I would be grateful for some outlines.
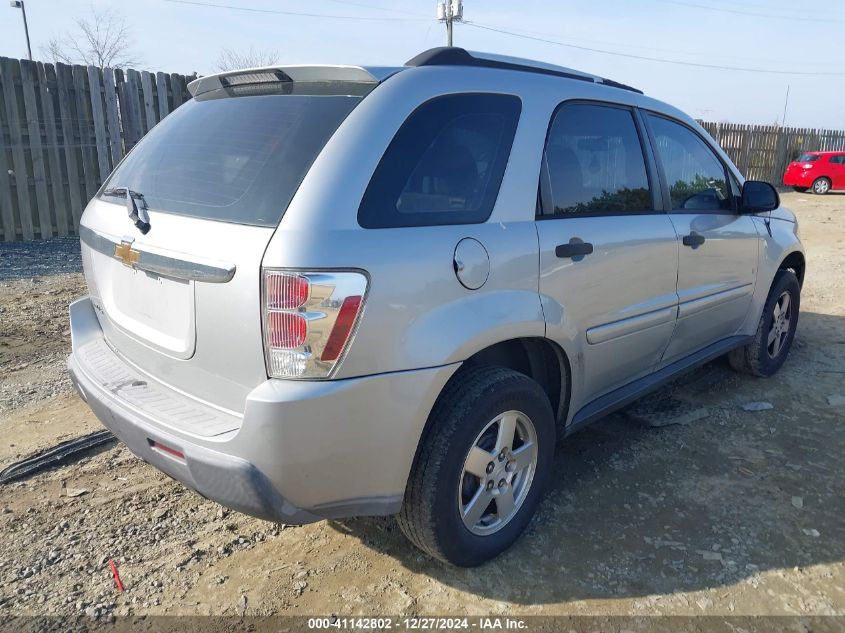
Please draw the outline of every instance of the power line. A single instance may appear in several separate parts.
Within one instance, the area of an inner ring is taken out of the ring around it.
[[[411,15],[427,19],[422,13],[415,12],[402,9],[391,8],[356,2],[354,2],[347,0],[323,0],[325,1],[340,4],[383,11],[387,11],[395,13],[399,13],[407,15]]]
[[[820,19],[817,17],[811,17],[776,15],[736,9],[720,7],[716,7],[678,0],[657,0],[658,2],[707,10],[769,19],[778,19],[792,21],[819,22],[834,23],[845,23],[845,20],[839,20],[827,17]]]
[[[579,45],[518,33],[495,27],[481,24],[473,21],[464,20],[464,24],[480,29],[535,41],[591,52],[639,60],[711,69],[749,72],[778,75],[827,76],[845,76],[845,72],[795,71],[778,70],[710,64],[631,54]]]
[[[299,12],[271,9],[265,9],[253,7],[246,7],[212,3],[193,0],[163,0],[167,2],[195,6],[224,9],[234,10],[257,13],[285,15],[299,17],[306,17],[328,19],[340,19],[360,21],[402,21],[406,22],[421,21],[427,22],[431,20],[425,18],[383,17],[375,17],[344,15],[312,13]]]
[[[680,55],[689,56],[705,56],[709,59],[730,62],[736,62],[738,58],[699,52],[670,48],[639,45],[626,42],[623,46],[624,48],[641,50],[667,54],[675,53]],[[581,42],[592,45],[600,45],[617,46],[619,42],[613,42],[605,40],[599,40],[574,36],[562,33],[556,34],[546,32],[523,29],[520,29],[514,33],[520,35],[533,35],[541,37],[555,38],[561,35],[566,38],[567,43],[572,42]],[[743,56],[743,62],[764,61],[769,62],[773,61],[770,57],[766,58]],[[840,68],[842,64],[820,63],[814,62],[814,67],[824,66],[831,67]]]

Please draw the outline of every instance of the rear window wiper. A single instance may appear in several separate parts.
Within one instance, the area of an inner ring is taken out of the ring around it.
[[[151,227],[147,210],[147,204],[142,193],[137,192],[127,187],[116,187],[103,190],[103,195],[108,196],[120,196],[125,197],[127,212],[130,219],[142,234],[146,235],[149,231]],[[136,205],[135,199],[141,200],[142,204],[140,208]]]

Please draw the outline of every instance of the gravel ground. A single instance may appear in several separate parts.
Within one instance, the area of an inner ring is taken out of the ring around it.
[[[517,545],[495,561],[473,570],[452,569],[427,558],[405,542],[392,518],[367,518],[297,527],[275,525],[228,511],[185,490],[117,444],[101,448],[73,464],[4,487],[0,501],[0,528],[6,538],[0,560],[0,616],[19,614],[85,615],[96,618],[156,614],[348,614],[725,615],[845,615],[845,469],[841,466],[845,447],[845,257],[845,196],[812,197],[787,194],[783,200],[800,214],[809,261],[798,333],[790,358],[777,376],[766,381],[732,373],[723,362],[716,362],[662,392],[685,414],[681,424],[650,428],[637,409],[613,415],[572,437],[558,451],[555,483],[538,515]],[[34,357],[36,371],[26,376],[35,393],[6,400],[0,461],[97,427],[86,406],[61,388],[52,396],[62,365],[51,358],[67,353],[65,303],[84,291],[78,274],[71,273],[34,280],[26,276],[0,283],[3,341],[12,336],[17,346],[0,346],[1,393],[27,369],[7,370]],[[127,591],[118,594],[107,564],[114,559]],[[760,411],[745,410],[756,401],[772,405]],[[30,345],[27,357],[15,351]]]
[[[0,420],[5,413],[72,391],[72,386],[64,369],[70,341],[67,319],[67,304],[86,292],[81,272],[81,258],[78,238],[60,238],[55,240],[0,244]]]
[[[28,278],[77,273],[81,272],[82,268],[79,239],[75,237],[65,237],[42,241],[0,243],[0,282]]]

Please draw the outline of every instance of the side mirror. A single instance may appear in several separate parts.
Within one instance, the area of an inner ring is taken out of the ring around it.
[[[778,192],[770,183],[761,181],[747,181],[743,184],[741,199],[741,212],[752,213],[770,211],[777,209],[780,205],[780,200]]]

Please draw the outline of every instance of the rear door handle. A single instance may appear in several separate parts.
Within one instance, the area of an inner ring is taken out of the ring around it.
[[[702,245],[706,241],[704,236],[698,233],[694,232],[690,234],[683,237],[683,245],[691,247],[694,249]]]
[[[594,248],[592,243],[583,242],[576,238],[572,238],[569,243],[565,244],[557,245],[555,249],[555,253],[558,258],[571,258],[577,260],[589,254],[593,253]]]

